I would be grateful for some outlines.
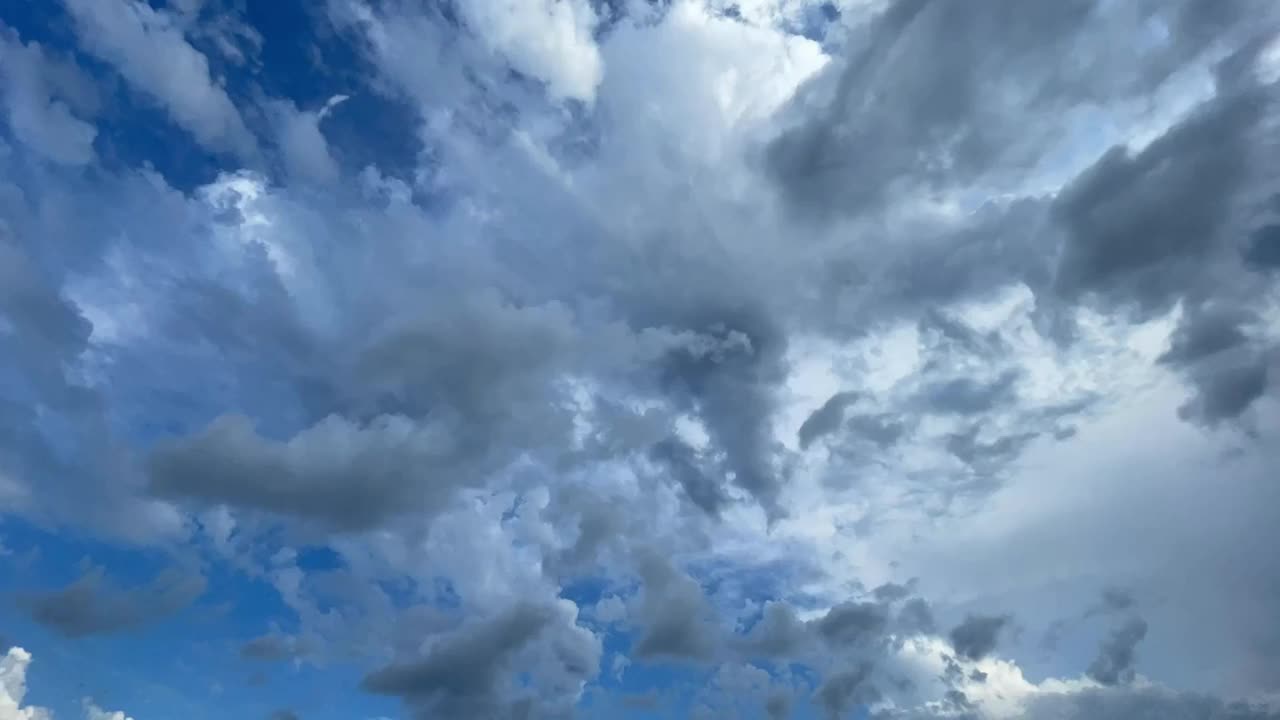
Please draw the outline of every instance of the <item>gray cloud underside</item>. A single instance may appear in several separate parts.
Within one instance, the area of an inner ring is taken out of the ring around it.
[[[163,572],[148,583],[128,588],[120,588],[108,578],[102,568],[94,567],[73,583],[59,590],[25,595],[19,598],[19,605],[33,620],[71,638],[125,631],[162,619],[187,607],[206,591],[207,581],[202,576],[175,570]]]

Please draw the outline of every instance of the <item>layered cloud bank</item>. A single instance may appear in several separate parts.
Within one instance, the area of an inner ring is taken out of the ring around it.
[[[1280,7],[1266,0],[1171,0],[960,3],[922,0],[451,3],[349,0],[256,7],[228,0],[62,0],[43,9],[0,10],[0,562],[11,566],[13,611],[28,634],[70,653],[146,635],[149,627],[206,638],[176,660],[218,689],[207,699],[121,689],[120,705],[165,716],[369,717],[395,709],[419,718],[1280,718],[1280,484]],[[0,666],[0,720],[49,717],[25,700],[27,652],[13,648]],[[351,697],[298,710],[309,672]],[[168,663],[140,649],[110,664],[137,680]],[[86,560],[41,555],[57,539]],[[84,701],[86,717],[129,720]]]

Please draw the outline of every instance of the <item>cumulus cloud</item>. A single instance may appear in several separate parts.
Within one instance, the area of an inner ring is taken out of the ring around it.
[[[1140,618],[1133,618],[1111,633],[1099,650],[1099,654],[1088,667],[1088,676],[1103,685],[1113,685],[1130,681],[1135,673],[1132,668],[1136,647],[1147,634],[1147,623]]]
[[[564,0],[524,4],[514,14],[511,7],[491,0],[470,0],[458,6],[462,17],[487,46],[504,56],[514,69],[546,83],[548,91],[553,97],[592,101],[604,73],[604,64],[593,38],[597,19],[594,5],[576,0]]]
[[[949,636],[956,650],[959,654],[972,660],[980,659],[995,650],[1000,632],[1010,619],[1003,616],[969,616],[959,625],[952,629]]]
[[[542,709],[543,698],[524,695],[513,681],[513,663],[519,664],[521,652],[543,641],[550,645],[560,671],[580,683],[593,673],[599,661],[599,643],[590,634],[572,625],[574,614],[562,605],[549,607],[521,602],[491,618],[473,623],[436,640],[422,657],[406,659],[376,670],[363,678],[362,687],[369,692],[402,697],[419,716],[432,717],[438,714],[480,716]],[[573,697],[580,687],[564,687]],[[551,697],[553,704],[563,700]]]
[[[0,31],[0,89],[6,130],[0,168],[0,503],[42,527],[146,544],[201,567],[122,588],[98,567],[63,589],[21,595],[31,617],[71,638],[128,629],[191,605],[213,577],[258,583],[278,595],[284,614],[235,631],[242,659],[363,668],[362,690],[402,701],[412,716],[547,718],[638,709],[698,716],[1049,717],[1269,717],[1270,709],[1227,699],[1277,688],[1277,496],[1273,482],[1277,338],[1275,82],[1261,71],[1280,17],[1268,1],[834,2],[525,3],[517,12],[485,0],[450,5],[334,0],[308,9],[295,39],[258,31],[235,3],[64,0],[71,49]],[[102,112],[82,86],[116,77],[188,133],[215,171],[192,180],[163,162],[131,168],[121,111]],[[1044,658],[1023,641],[1048,626],[1067,636]],[[674,686],[621,690],[644,664]],[[320,569],[302,546],[325,546]]]
[[[31,654],[19,647],[13,647],[8,649],[4,657],[0,659],[0,718],[7,720],[52,720],[52,713],[48,709],[23,704],[26,694],[26,672],[32,661]]]
[[[104,710],[97,705],[90,699],[85,699],[83,702],[84,715],[86,720],[134,720],[129,716],[122,711],[108,711]]]

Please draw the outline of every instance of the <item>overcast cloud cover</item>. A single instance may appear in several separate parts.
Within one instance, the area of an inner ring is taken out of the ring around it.
[[[743,719],[1276,720],[1280,712],[1280,5],[1270,0],[452,0],[9,0],[0,14],[0,720],[739,718]]]

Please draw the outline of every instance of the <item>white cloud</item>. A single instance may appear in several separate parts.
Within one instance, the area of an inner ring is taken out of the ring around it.
[[[516,70],[546,83],[551,97],[592,101],[606,69],[592,34],[597,20],[592,4],[583,0],[464,0],[457,7],[465,21],[490,49],[504,57]]]
[[[31,654],[19,647],[12,647],[0,660],[0,720],[52,720],[52,712],[45,708],[23,704],[26,693],[26,672],[32,660]]]
[[[230,152],[243,159],[251,159],[256,153],[255,142],[226,91],[211,75],[208,60],[184,38],[182,31],[167,13],[138,0],[63,0],[73,19],[82,47],[117,69],[128,83],[163,106],[177,124],[191,133],[200,144],[213,151]]]
[[[133,720],[133,718],[127,715],[122,711],[106,711],[96,705],[92,699],[87,698],[82,701],[85,720]]]

